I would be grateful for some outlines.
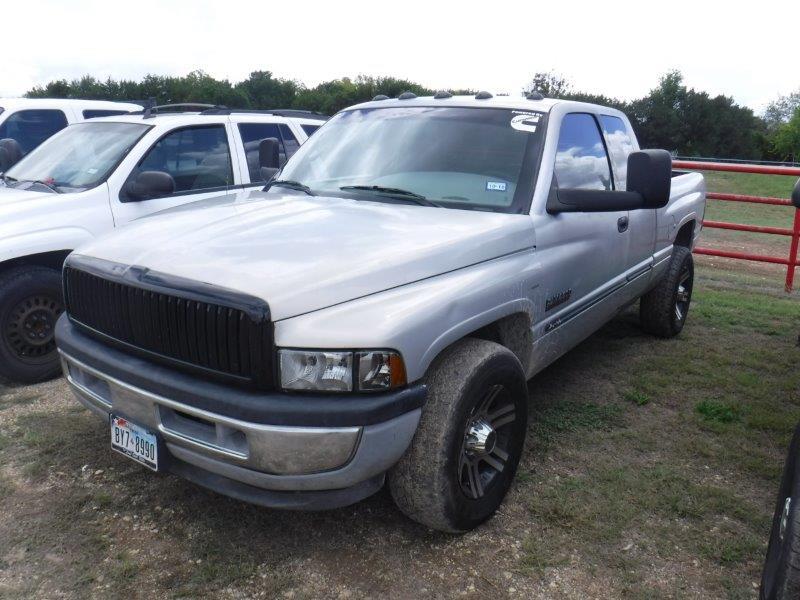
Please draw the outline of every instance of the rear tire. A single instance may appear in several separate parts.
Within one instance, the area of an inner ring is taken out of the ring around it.
[[[59,362],[54,339],[55,322],[63,310],[62,285],[60,273],[54,269],[38,266],[15,267],[0,276],[0,375],[16,383],[34,383],[53,378],[60,373]]]
[[[665,338],[674,337],[681,332],[685,324],[690,304],[693,285],[694,268],[691,249],[681,246],[675,246],[666,272],[656,286],[641,298],[640,305],[640,319],[642,327],[648,333]]]
[[[762,576],[760,595],[761,600],[792,600],[800,598],[800,461],[797,456],[800,451],[800,426],[798,426],[791,442],[778,495]]]
[[[499,344],[477,339],[464,339],[445,351],[432,366],[426,379],[428,396],[417,431],[407,452],[389,474],[389,485],[396,505],[409,517],[433,529],[456,533],[472,529],[493,515],[503,500],[512,482],[522,451],[527,424],[527,384],[521,364],[514,354]]]

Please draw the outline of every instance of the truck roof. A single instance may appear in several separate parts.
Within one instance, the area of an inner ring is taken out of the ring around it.
[[[277,120],[285,119],[299,122],[303,124],[321,124],[327,117],[302,116],[302,114],[279,114],[283,111],[276,111],[276,113],[256,111],[225,111],[204,113],[197,111],[187,111],[183,112],[168,112],[156,113],[146,118],[140,111],[134,114],[128,114],[94,118],[92,122],[124,122],[154,125],[166,125],[171,127],[185,125],[194,125],[205,121],[212,122],[215,117],[220,121],[226,121],[228,117],[246,116],[248,120],[273,122]]]
[[[528,111],[535,111],[547,113],[555,106],[565,104],[573,105],[577,111],[582,107],[595,112],[599,109],[613,113],[620,113],[615,109],[604,106],[582,102],[549,98],[529,99],[524,96],[493,96],[489,94],[482,98],[477,97],[486,93],[482,92],[479,94],[441,97],[431,96],[417,97],[376,99],[353,106],[344,110],[367,108],[403,107],[416,106],[420,107],[441,106],[457,107],[498,108]]]

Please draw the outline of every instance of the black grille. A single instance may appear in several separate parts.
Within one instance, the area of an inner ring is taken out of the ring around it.
[[[144,352],[148,357],[170,364],[253,383],[261,389],[272,385],[272,328],[268,319],[252,318],[246,311],[213,303],[190,299],[104,278],[79,269],[66,267],[64,273],[67,312],[71,319],[97,333]]]

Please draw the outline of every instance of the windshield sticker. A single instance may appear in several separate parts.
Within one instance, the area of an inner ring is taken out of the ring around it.
[[[520,131],[535,132],[541,115],[535,114],[520,114],[512,118],[510,122],[511,127]]]
[[[507,191],[507,183],[504,182],[488,181],[486,183],[486,191],[496,191],[503,192]]]

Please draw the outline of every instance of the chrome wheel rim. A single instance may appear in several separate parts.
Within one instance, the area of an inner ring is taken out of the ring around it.
[[[688,312],[691,297],[693,278],[690,266],[687,264],[681,273],[678,283],[674,308],[674,314],[677,322],[682,322],[685,318]]]
[[[3,328],[3,336],[7,344],[18,358],[26,362],[39,362],[55,350],[54,330],[56,321],[63,311],[63,306],[57,299],[44,295],[36,295],[27,298],[16,305],[11,311]]]
[[[514,400],[503,385],[493,385],[486,393],[470,414],[464,430],[459,455],[457,474],[461,490],[468,498],[476,500],[481,498],[489,491],[508,464],[514,424],[516,417]]]

